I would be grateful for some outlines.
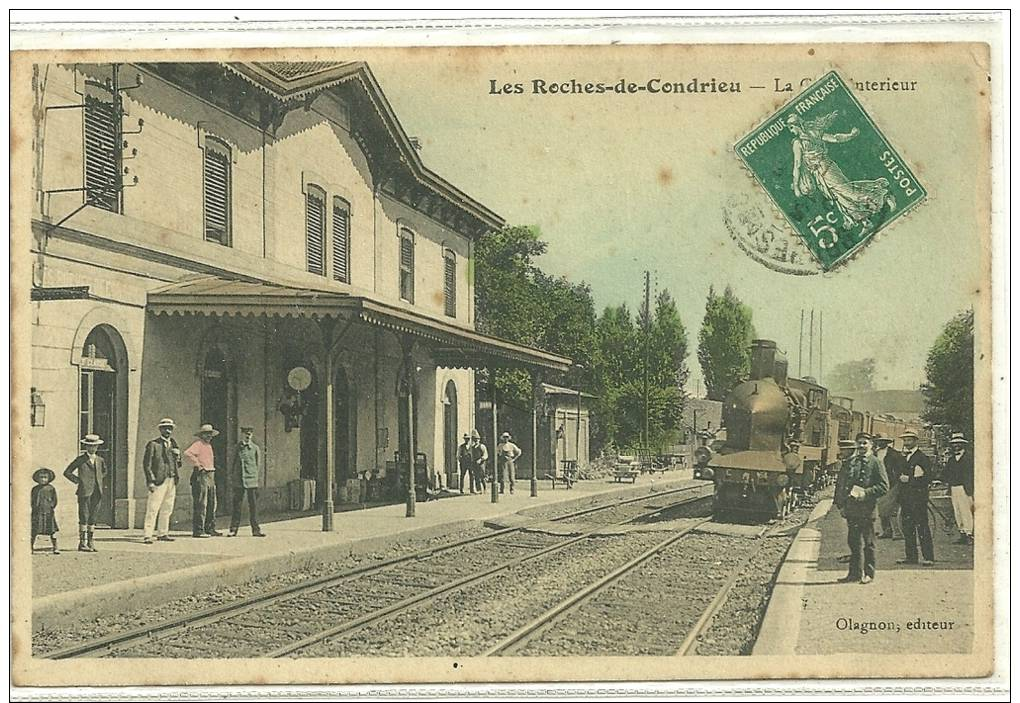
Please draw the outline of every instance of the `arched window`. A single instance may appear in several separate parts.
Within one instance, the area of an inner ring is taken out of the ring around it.
[[[399,233],[399,290],[401,299],[410,303],[414,303],[414,233],[406,227],[401,227]]]
[[[322,276],[326,275],[325,270],[325,218],[326,196],[324,191],[317,186],[309,185],[306,188],[306,252],[307,270],[311,273]]]
[[[227,144],[217,139],[207,136],[204,140],[203,185],[204,236],[207,241],[213,241],[225,246],[231,246],[231,151]]]
[[[444,253],[444,311],[446,316],[456,317],[457,313],[457,296],[456,263],[456,253],[447,248]]]
[[[333,279],[340,282],[351,283],[350,266],[350,206],[347,201],[339,197],[333,197],[332,226],[333,270]]]

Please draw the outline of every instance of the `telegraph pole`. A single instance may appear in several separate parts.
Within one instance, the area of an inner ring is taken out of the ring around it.
[[[803,343],[804,321],[804,309],[802,309],[800,316],[800,332],[799,337],[798,360],[798,377],[803,377],[802,361],[803,353]]]
[[[650,272],[646,270],[645,275],[644,300],[644,353],[643,376],[644,422],[644,429],[643,448],[647,449],[649,445],[649,344],[651,319],[650,302]]]
[[[822,384],[823,369],[823,357],[822,353],[823,347],[823,334],[822,319],[823,312],[819,310],[819,322],[818,343],[819,365],[818,376],[817,380],[819,384]]]
[[[809,335],[809,377],[813,374],[814,337],[814,311],[813,308],[810,312]]]

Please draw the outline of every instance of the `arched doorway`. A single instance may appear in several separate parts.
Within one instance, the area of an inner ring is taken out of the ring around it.
[[[120,334],[111,326],[102,324],[93,328],[86,338],[79,362],[79,438],[90,433],[98,434],[104,441],[98,452],[107,465],[107,474],[97,524],[114,526],[116,500],[126,500],[128,483],[127,440],[127,382],[128,374],[126,348]]]
[[[451,380],[446,383],[442,399],[443,415],[443,434],[444,462],[446,477],[446,485],[452,489],[460,488],[460,477],[457,465],[458,431],[458,413],[457,392],[455,383]]]
[[[220,432],[212,441],[216,471],[215,478],[217,497],[217,514],[227,514],[230,503],[228,474],[230,438],[235,437],[235,414],[232,409],[233,390],[228,360],[223,350],[217,345],[213,345],[207,350],[203,363],[201,378],[201,410],[200,423],[209,423]]]

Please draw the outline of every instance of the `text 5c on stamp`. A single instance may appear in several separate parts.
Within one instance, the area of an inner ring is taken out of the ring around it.
[[[923,201],[928,194],[909,167],[870,118],[835,71],[831,71],[769,117],[735,145],[735,151],[805,242],[825,270],[831,269],[861,247],[879,231]]]

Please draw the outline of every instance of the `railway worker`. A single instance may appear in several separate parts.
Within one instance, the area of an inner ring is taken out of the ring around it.
[[[849,439],[838,440],[838,455],[837,453],[838,464],[836,481],[834,489],[834,494],[839,494],[843,480],[846,474],[844,472],[844,466],[848,466],[848,462],[855,452],[856,445],[854,441]],[[849,563],[851,558],[850,553],[837,557],[837,563]]]
[[[211,441],[220,432],[207,422],[201,426],[195,435],[197,439],[184,451],[184,457],[192,467],[191,482],[193,503],[192,522],[192,533],[195,538],[223,535],[215,529],[215,515],[217,503],[215,476],[215,458]]]
[[[510,495],[514,493],[515,479],[515,463],[522,453],[521,449],[513,442],[510,433],[504,432],[500,437],[500,444],[496,447],[497,467],[497,475],[499,483],[499,492],[503,494],[504,488],[508,485]]]
[[[474,467],[472,473],[472,479],[479,492],[485,491],[488,456],[488,452],[485,445],[481,440],[481,436],[477,429],[473,429],[471,433],[471,455],[474,463]]]
[[[464,433],[463,438],[463,443],[458,447],[457,458],[461,494],[465,493],[465,485],[467,485],[471,494],[475,494],[476,490],[474,481],[475,477],[475,461],[472,455],[471,446],[471,438],[469,433]]]
[[[148,492],[143,528],[144,532],[143,543],[152,545],[155,533],[157,541],[174,541],[169,535],[169,525],[174,506],[181,462],[181,452],[176,441],[172,436],[175,425],[173,419],[167,417],[160,420],[157,426],[159,436],[147,442],[144,451],[142,466]]]
[[[873,582],[876,570],[874,520],[877,515],[877,500],[888,491],[888,484],[884,469],[872,452],[871,435],[862,432],[856,436],[856,452],[846,463],[841,472],[834,501],[847,521],[848,533],[847,539],[851,554],[848,574],[841,582],[859,581],[862,585]]]
[[[968,448],[969,442],[962,433],[953,433],[949,441],[950,453],[941,477],[943,482],[949,486],[955,520],[960,533],[959,544],[973,544],[974,497],[974,466],[973,457]]]
[[[85,453],[78,456],[63,471],[65,478],[77,484],[76,494],[78,504],[79,526],[79,540],[78,551],[89,552],[96,552],[93,539],[94,529],[106,479],[106,466],[103,457],[98,455],[98,447],[105,443],[99,435],[89,433],[79,441],[85,448]]]
[[[918,564],[918,544],[919,542],[923,566],[934,566],[934,546],[928,516],[928,496],[932,470],[931,459],[918,448],[918,434],[912,430],[906,430],[900,436],[903,441],[904,453],[903,469],[898,478],[900,488],[899,499],[901,507],[902,525],[905,542],[905,558],[896,562],[902,564]]]
[[[239,529],[243,499],[247,499],[250,526],[254,537],[266,537],[265,533],[261,531],[257,516],[257,500],[261,463],[261,454],[259,446],[252,439],[254,430],[253,426],[241,426],[242,438],[236,447],[230,473],[230,477],[233,489],[232,514],[228,537],[236,536]]]
[[[893,447],[891,438],[876,434],[873,439],[876,449],[875,453],[886,473],[890,488],[888,492],[879,500],[878,507],[882,530],[878,537],[888,539],[902,539],[902,533],[899,523],[900,506],[899,501],[899,494],[900,488],[899,477],[903,470],[904,459],[902,454]]]

